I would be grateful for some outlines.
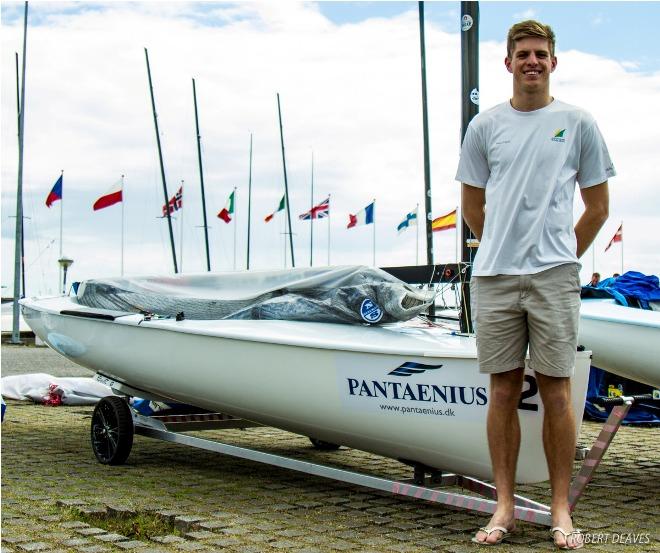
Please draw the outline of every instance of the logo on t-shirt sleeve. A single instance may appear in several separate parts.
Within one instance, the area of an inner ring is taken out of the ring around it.
[[[553,138],[552,136],[551,140],[557,142],[562,142],[562,143],[566,141],[565,135],[566,129],[559,129],[554,132]]]

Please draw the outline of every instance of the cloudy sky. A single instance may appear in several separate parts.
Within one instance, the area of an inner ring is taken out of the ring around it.
[[[27,295],[56,292],[58,280],[60,205],[63,209],[63,253],[74,260],[69,277],[74,280],[120,274],[121,205],[94,212],[91,205],[124,174],[125,274],[171,273],[173,268],[166,220],[158,218],[164,201],[143,49],[148,47],[169,195],[184,182],[184,209],[176,213],[174,236],[184,272],[202,272],[206,267],[191,78],[196,80],[213,271],[233,269],[235,229],[238,268],[245,268],[250,133],[253,138],[251,268],[282,268],[286,259],[283,212],[266,225],[264,217],[275,210],[284,190],[276,93],[281,99],[296,265],[310,264],[310,224],[297,219],[309,207],[312,155],[314,160],[314,203],[331,196],[331,219],[314,223],[314,265],[328,263],[328,237],[331,264],[371,263],[374,234],[371,225],[346,230],[348,217],[376,199],[376,265],[415,264],[415,227],[399,235],[395,229],[406,213],[424,205],[418,10],[416,2],[250,2],[228,3],[198,2],[30,2],[26,81],[24,183]],[[660,142],[660,53],[655,45],[660,4],[624,2],[548,3],[482,2],[480,61],[481,110],[508,99],[512,81],[503,64],[506,31],[514,22],[534,16],[552,25],[557,35],[559,64],[552,80],[553,95],[592,111],[606,139],[619,176],[611,180],[611,217],[596,240],[595,268],[606,276],[621,269],[621,244],[603,250],[623,220],[625,268],[656,274],[660,272],[658,149]],[[453,179],[458,159],[460,132],[460,2],[426,2],[426,34],[432,185],[434,218],[451,210],[459,204],[459,186]],[[2,2],[2,296],[12,295],[13,285],[15,193],[17,178],[16,70],[14,52],[22,53],[23,3]],[[455,261],[456,234],[449,231],[435,234],[436,263]],[[215,216],[237,186],[236,223],[226,224]],[[62,170],[64,174],[64,201],[47,208],[44,201]],[[590,250],[583,259],[583,280],[588,280],[593,258]]]

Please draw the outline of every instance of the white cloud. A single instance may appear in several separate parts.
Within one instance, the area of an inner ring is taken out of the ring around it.
[[[49,4],[31,4],[31,17],[40,23],[29,28],[26,112],[25,187],[28,293],[56,290],[60,204],[48,210],[42,203],[60,171],[64,169],[64,253],[75,260],[70,275],[75,280],[119,273],[120,206],[93,213],[90,206],[120,175],[126,174],[126,272],[136,274],[172,271],[166,223],[158,217],[163,200],[143,48],[148,46],[170,196],[185,178],[184,271],[200,271],[205,268],[191,77],[196,78],[213,268],[227,271],[233,264],[233,227],[214,217],[237,185],[238,266],[245,264],[249,133],[254,132],[251,267],[277,268],[283,265],[282,213],[267,225],[262,218],[276,207],[283,185],[276,92],[280,92],[297,264],[309,263],[309,224],[296,216],[309,208],[311,153],[315,158],[315,201],[332,193],[331,220],[332,263],[371,263],[372,228],[345,229],[348,217],[376,198],[377,265],[394,265],[414,263],[415,232],[396,234],[396,225],[417,203],[424,206],[418,23],[415,12],[338,26],[325,19],[314,4],[282,3],[201,4],[135,3],[95,5],[95,10],[69,9],[62,13]],[[660,200],[653,161],[660,138],[657,98],[660,93],[660,75],[628,72],[623,64],[576,51],[559,52],[560,64],[554,76],[554,93],[563,100],[587,107],[596,117],[608,141],[619,176],[612,180],[612,216],[597,242],[602,251],[622,218],[625,226],[626,264],[644,272],[659,273],[660,239],[650,232]],[[459,149],[460,36],[426,23],[432,181],[436,217],[459,204],[459,187],[453,180]],[[13,283],[13,220],[17,154],[13,55],[3,57],[2,106],[2,285]],[[481,46],[481,104],[483,109],[510,96],[510,75],[503,69],[504,43],[487,42]],[[3,21],[2,50],[20,50],[23,20]],[[450,231],[436,235],[437,262],[455,261],[455,234]],[[315,258],[319,264],[327,260],[327,221],[315,224]],[[614,247],[607,255],[596,255],[602,273],[618,268]],[[178,249],[179,220],[173,227]],[[591,270],[590,258],[585,261],[585,273]]]
[[[537,11],[531,8],[528,8],[528,9],[522,12],[514,13],[513,15],[513,19],[518,20],[523,20],[536,19],[538,14],[537,15]]]

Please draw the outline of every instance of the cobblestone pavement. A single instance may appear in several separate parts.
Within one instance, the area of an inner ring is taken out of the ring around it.
[[[137,436],[126,466],[111,467],[98,464],[90,448],[89,429],[92,407],[48,407],[9,400],[2,435],[2,552],[49,551],[96,553],[132,550],[141,553],[196,551],[261,552],[314,552],[347,551],[400,553],[442,551],[457,553],[480,550],[469,541],[475,529],[485,522],[485,517],[290,471]],[[659,429],[622,427],[576,510],[576,524],[602,543],[588,545],[589,550],[633,552],[660,551],[660,526],[658,512],[660,493]],[[392,460],[345,448],[332,452],[314,450],[306,438],[270,428],[203,432],[198,435],[260,450],[387,477],[411,477],[410,469]],[[157,514],[172,530],[150,538],[123,535],[82,521],[84,513],[110,517]],[[535,552],[553,549],[547,529],[519,522],[517,531],[497,552]],[[547,483],[519,487],[520,494],[548,503]],[[579,442],[591,445],[601,426],[597,423],[584,423]],[[46,349],[26,354],[34,359],[54,354]],[[3,345],[3,375],[9,348]],[[14,351],[11,359],[24,357]]]

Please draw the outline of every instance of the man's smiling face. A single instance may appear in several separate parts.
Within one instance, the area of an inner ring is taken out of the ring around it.
[[[538,90],[549,90],[549,74],[554,71],[558,60],[551,54],[548,40],[534,37],[526,37],[515,42],[515,47],[510,58],[504,59],[507,70],[513,74],[515,89],[520,92],[534,92]]]

